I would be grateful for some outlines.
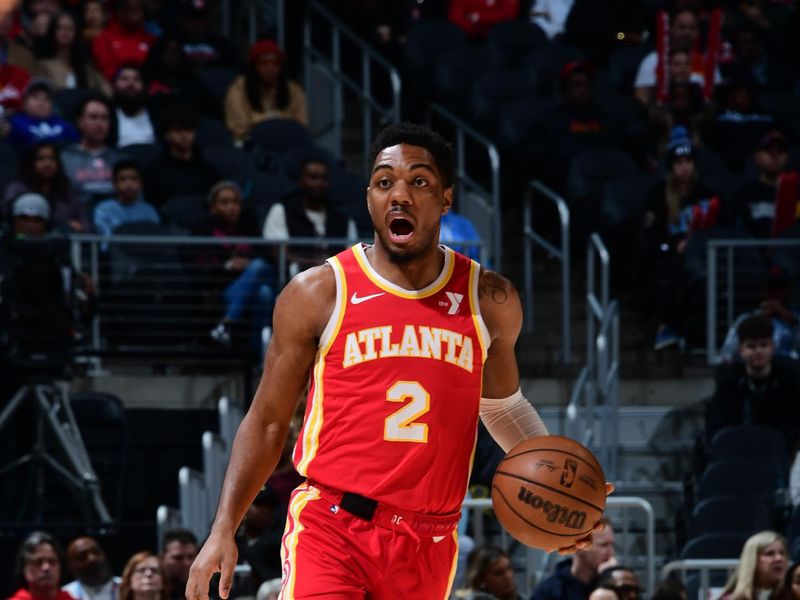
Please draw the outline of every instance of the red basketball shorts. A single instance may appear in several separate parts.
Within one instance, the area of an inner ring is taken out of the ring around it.
[[[458,516],[429,518],[397,511],[381,504],[370,521],[349,513],[338,505],[342,494],[329,489],[306,483],[297,488],[292,494],[282,543],[283,585],[279,600],[322,598],[330,600],[397,600],[445,600],[449,595],[455,573],[458,550],[456,528]]]

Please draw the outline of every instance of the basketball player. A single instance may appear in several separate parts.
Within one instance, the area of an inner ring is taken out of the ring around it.
[[[234,534],[243,514],[277,463],[298,398],[312,375],[304,424],[294,451],[295,468],[308,480],[292,494],[283,541],[283,586],[280,598],[373,599],[447,599],[455,571],[457,552],[456,527],[469,476],[479,415],[504,451],[528,437],[548,434],[533,406],[521,394],[514,348],[523,315],[517,291],[507,280],[438,243],[440,220],[453,203],[454,166],[451,147],[437,134],[419,125],[401,124],[384,128],[372,146],[367,204],[375,230],[373,245],[356,245],[290,281],[275,304],[273,337],[267,352],[264,373],[251,406],[236,435],[215,521],[205,545],[192,566],[186,592],[187,600],[207,600],[210,576],[220,571],[219,596],[227,599],[237,558]],[[584,541],[566,551],[589,545]]]

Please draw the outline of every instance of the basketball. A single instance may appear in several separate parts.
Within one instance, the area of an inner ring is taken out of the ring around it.
[[[601,465],[590,451],[572,439],[556,435],[536,437],[523,441],[508,452],[497,468],[492,482],[492,504],[499,522],[510,535],[526,545],[548,551],[569,546],[579,539],[589,535],[602,515],[606,502],[606,480]]]

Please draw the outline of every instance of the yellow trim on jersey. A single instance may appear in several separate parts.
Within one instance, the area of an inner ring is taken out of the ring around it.
[[[455,579],[457,568],[458,557],[459,553],[459,543],[458,532],[456,528],[452,533],[453,539],[454,539],[455,549],[452,561],[451,569],[449,577],[449,581],[446,593],[443,597],[443,600],[447,600],[450,596],[453,584]]]
[[[381,276],[372,266],[366,257],[364,247],[360,244],[356,244],[352,249],[353,254],[363,273],[379,288],[396,296],[407,299],[419,299],[428,297],[440,291],[449,281],[454,270],[455,262],[453,251],[445,246],[439,246],[445,251],[445,259],[442,271],[433,283],[419,290],[409,290],[396,285]]]
[[[339,332],[344,318],[347,301],[347,284],[343,268],[340,262],[335,256],[327,260],[333,269],[337,286],[337,297],[334,309],[329,322],[320,340],[324,345],[318,350],[313,372],[314,382],[314,394],[311,400],[311,406],[308,416],[307,422],[304,427],[303,444],[303,456],[297,467],[298,473],[305,477],[309,463],[315,457],[319,444],[319,434],[324,420],[323,409],[323,376],[326,363],[325,359]],[[335,323],[331,329],[330,323]]]
[[[296,550],[299,539],[299,535],[304,529],[300,519],[300,515],[310,501],[320,499],[319,491],[313,488],[309,488],[296,494],[290,503],[286,528],[291,524],[295,527],[286,537],[281,547],[282,561],[285,579],[278,600],[293,600],[297,573],[296,556]],[[286,567],[288,561],[288,574]]]
[[[475,329],[482,351],[482,362],[486,361],[491,340],[489,333],[481,314],[480,309],[478,288],[480,271],[480,265],[475,261],[471,261],[469,279],[469,293],[471,313]]]

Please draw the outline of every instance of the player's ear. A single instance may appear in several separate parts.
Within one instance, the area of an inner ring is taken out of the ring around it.
[[[442,215],[447,214],[451,208],[453,203],[454,194],[454,190],[453,185],[444,189],[443,196]]]
[[[370,185],[365,188],[365,199],[368,212],[371,214],[371,210],[369,200]]]

